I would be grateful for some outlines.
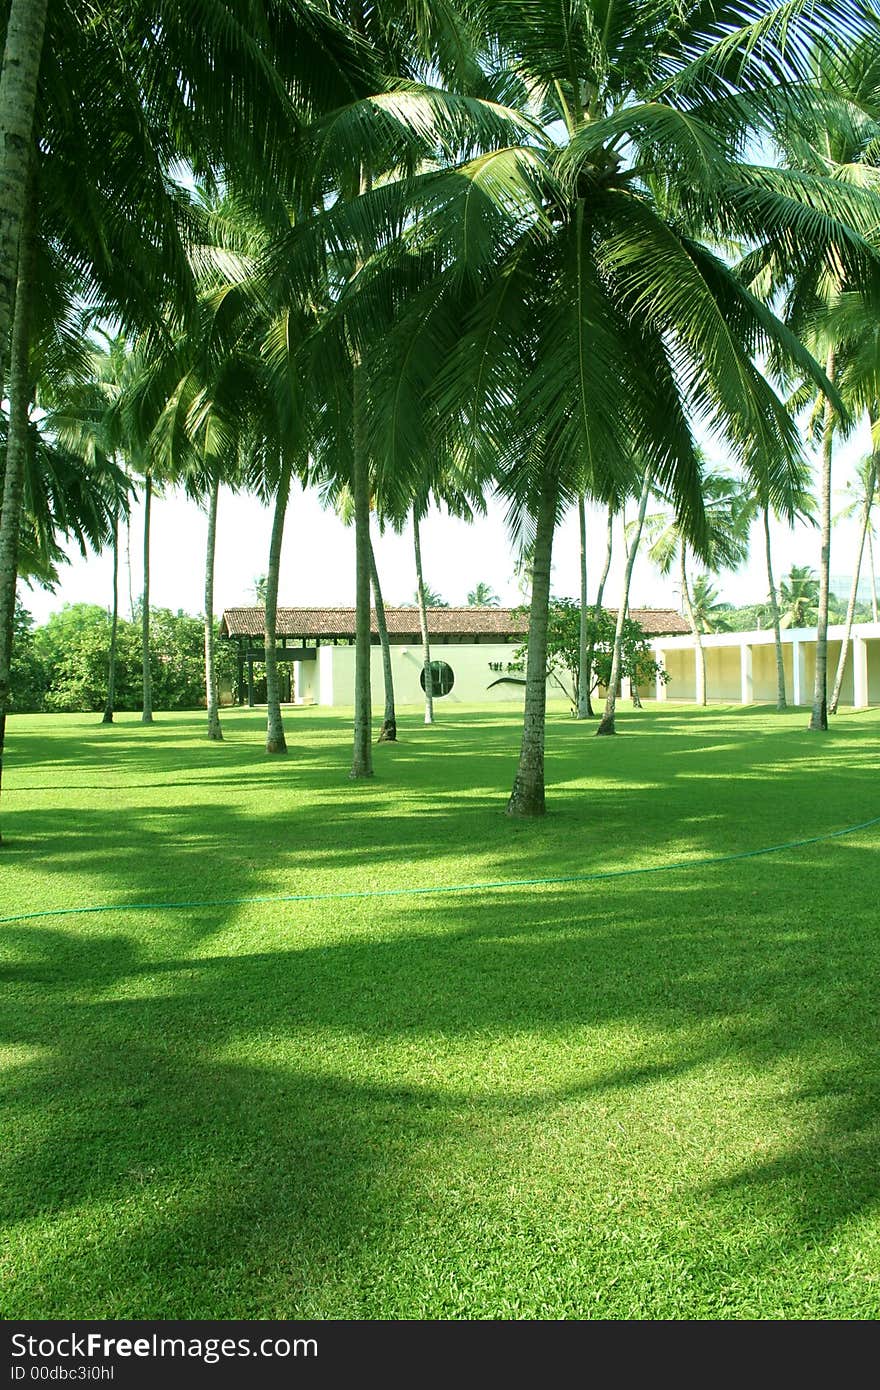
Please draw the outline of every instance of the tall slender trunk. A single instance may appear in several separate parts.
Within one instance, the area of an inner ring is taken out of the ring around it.
[[[142,628],[142,670],[143,700],[142,723],[153,723],[150,639],[150,543],[152,486],[152,476],[148,469],[145,479],[143,554],[143,590],[141,624]]]
[[[614,520],[613,506],[609,505],[607,514],[605,559],[598,586],[593,612],[594,623],[598,624],[601,617],[604,591],[610,569],[613,548]],[[591,717],[594,712],[592,706],[591,697],[592,675],[595,646],[592,640],[589,646],[586,667],[586,678],[588,711]]]
[[[528,635],[526,684],[523,727],[519,762],[507,808],[507,814],[519,817],[536,817],[545,814],[545,788],[544,765],[546,717],[547,646],[552,548],[556,517],[558,485],[555,475],[545,472],[538,508],[532,571],[532,586]]]
[[[349,776],[353,781],[373,776],[372,749],[371,631],[370,520],[370,483],[360,362],[355,360],[352,385],[353,404],[352,494],[354,503],[356,591],[353,759]]]
[[[209,740],[222,741],[223,737],[219,715],[215,652],[213,600],[217,517],[220,486],[219,472],[213,479],[209,503],[206,554],[205,583],[205,622],[204,637],[205,659],[206,703]]]
[[[862,510],[859,538],[855,560],[854,573],[845,618],[845,630],[841,648],[829,710],[830,714],[837,714],[844,672],[850,641],[858,590],[861,566],[870,519],[876,481],[876,460],[872,463]]]
[[[820,485],[820,538],[819,597],[815,659],[815,676],[813,702],[809,729],[813,731],[827,731],[827,640],[830,576],[831,510],[831,480],[833,445],[833,406],[827,399],[824,412]],[[826,364],[826,376],[833,383],[835,372],[835,353],[833,347],[828,353]]]
[[[424,721],[427,726],[434,723],[433,699],[433,679],[426,605],[421,552],[419,522],[416,508],[413,507],[413,530],[415,561],[417,581],[417,594],[423,655],[423,681],[425,696],[425,710]]]
[[[114,517],[113,544],[112,548],[113,558],[112,611],[110,640],[108,660],[108,675],[106,700],[102,723],[109,724],[113,722],[115,709],[115,693],[117,654],[118,620],[119,518],[118,508]]]
[[[620,674],[624,625],[628,608],[631,579],[651,489],[651,473],[646,469],[640,496],[638,512],[632,539],[626,561],[622,594],[618,610],[612,654],[611,668],[604,712],[597,731],[597,736],[612,735],[616,733],[615,725],[616,695]]]
[[[377,742],[396,741],[397,733],[391,656],[385,610],[373,546],[370,541],[370,570],[377,624],[382,653],[385,705],[383,721]]]
[[[0,784],[1,788],[7,712],[9,705],[19,542],[27,451],[29,410],[32,395],[30,369],[30,318],[35,276],[37,207],[36,202],[35,171],[31,169],[20,227],[21,234],[17,260],[18,270],[10,351],[8,436],[0,517]]]
[[[777,678],[777,711],[784,711],[787,707],[783,653],[782,648],[780,614],[772,567],[769,515],[769,506],[764,506],[762,510],[765,541],[765,552],[768,583],[768,595],[774,631],[774,642]]]
[[[679,561],[682,598],[694,638],[696,659],[695,666],[695,704],[705,707],[707,702],[706,659],[700,631],[692,601],[687,578],[686,563],[686,542],[681,540]]]
[[[126,513],[126,559],[128,584],[129,612],[130,619],[133,623],[135,616],[135,612],[131,550],[131,521],[130,514]]]
[[[582,492],[578,497],[580,580],[579,649],[578,658],[578,684],[576,717],[581,720],[588,718],[591,713],[589,693],[589,659],[590,655],[588,625],[587,566],[587,549],[585,499]]]
[[[270,754],[287,754],[287,747],[281,712],[280,695],[276,649],[277,606],[283,533],[289,497],[291,474],[289,460],[283,459],[281,465],[270,542],[266,590],[264,624],[265,658],[267,690],[267,724],[266,751]]]
[[[29,189],[34,141],[34,124],[38,78],[44,42],[47,0],[11,0],[8,14],[2,68],[0,72],[0,397],[3,393],[7,351],[17,292],[18,266],[22,233],[32,195]]]
[[[878,623],[878,606],[876,581],[872,534],[872,528],[869,523],[867,538],[869,557],[869,561],[871,584],[871,595],[872,619],[874,623]]]

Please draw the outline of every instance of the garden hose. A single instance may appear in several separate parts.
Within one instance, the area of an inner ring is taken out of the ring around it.
[[[851,826],[802,839],[736,853],[633,868],[536,878],[504,880],[448,885],[356,890],[337,892],[218,898],[198,900],[138,903],[121,903],[52,908],[0,918],[0,925],[63,916],[128,912],[156,912],[188,909],[263,904],[324,902],[480,892],[582,883],[656,873],[702,868],[797,849],[857,833],[880,823],[879,816]]]

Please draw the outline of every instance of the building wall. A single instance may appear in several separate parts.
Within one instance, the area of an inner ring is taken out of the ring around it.
[[[752,646],[752,698],[755,703],[775,703],[777,696],[777,679],[775,645]],[[783,646],[783,665],[787,700],[791,702],[793,695],[793,672],[791,643]]]
[[[868,692],[869,704],[880,705],[880,641],[868,641],[867,646]]]
[[[707,701],[739,702],[741,698],[741,659],[739,646],[704,648],[706,659],[706,687]]]
[[[444,661],[452,668],[454,679],[453,687],[446,696],[435,696],[439,706],[480,703],[523,703],[525,686],[511,683],[492,684],[509,674],[524,679],[524,672],[508,672],[508,665],[514,662],[518,644],[501,644],[431,643],[432,661]],[[319,655],[320,688],[315,703],[344,707],[353,705],[355,646],[321,647]],[[420,679],[422,669],[422,655],[420,646],[399,646],[392,643],[391,650],[395,700],[401,706],[421,703],[425,699]],[[374,708],[381,709],[384,701],[382,658],[380,645],[371,646],[371,678]],[[327,663],[332,668],[332,687],[327,699],[328,684],[324,675]],[[562,692],[548,682],[548,696],[558,698]]]
[[[664,663],[669,679],[666,688],[666,698],[670,701],[693,700],[695,696],[695,660],[693,648],[677,648],[664,651]]]

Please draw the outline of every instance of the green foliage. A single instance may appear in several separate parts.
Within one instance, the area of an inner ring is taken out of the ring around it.
[[[22,646],[26,658],[31,652],[34,675],[29,685],[25,668],[21,667],[22,695],[13,680],[14,708],[63,712],[103,711],[106,696],[111,622],[109,612],[97,605],[80,603],[64,606],[59,612],[52,614],[45,625],[26,635]],[[158,709],[175,710],[199,708],[204,705],[204,627],[201,619],[159,608],[151,610],[151,668],[154,704]],[[117,636],[116,709],[139,710],[142,698],[142,641],[139,623],[119,620]],[[236,661],[229,643],[216,642],[218,679],[232,679]]]
[[[473,590],[468,593],[467,598],[468,606],[487,607],[498,607],[500,603],[499,597],[487,582],[479,581],[475,586]]]
[[[548,676],[571,702],[573,712],[577,710],[579,686],[580,604],[571,598],[554,598],[549,604],[547,658]],[[629,617],[624,620],[621,654],[621,678],[628,678],[635,687],[657,678],[667,680],[666,673],[653,657],[647,635],[636,621]],[[596,619],[591,608],[587,624],[588,643],[592,646],[591,694],[598,686],[606,686],[610,678],[616,619],[608,610],[602,610]],[[527,644],[516,653],[519,658],[527,656]],[[527,608],[518,611],[529,613]]]
[[[13,635],[13,647],[10,684],[11,692],[10,707],[12,711],[33,712],[42,710],[46,679],[45,666],[37,650],[33,630],[33,619],[18,599],[15,608]]]

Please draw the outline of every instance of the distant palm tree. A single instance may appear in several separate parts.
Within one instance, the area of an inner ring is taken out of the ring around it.
[[[695,618],[700,631],[707,633],[729,631],[730,625],[727,617],[729,605],[720,601],[718,592],[707,573],[702,573],[695,577],[691,586],[691,602]]]
[[[878,606],[873,541],[876,533],[872,514],[878,503],[876,484],[877,456],[872,453],[864,458],[856,467],[856,479],[848,481],[844,495],[848,500],[834,518],[835,522],[867,516],[868,520],[865,536],[867,542],[870,576],[870,593],[873,621],[878,623]]]
[[[817,620],[819,604],[819,579],[810,566],[792,566],[788,576],[780,582],[780,605],[782,612],[780,623],[783,628],[799,628],[813,625]]]
[[[490,585],[480,581],[467,596],[468,606],[483,607],[498,607],[500,603],[499,598]]]
[[[878,456],[873,451],[857,468],[858,486],[856,490],[855,507],[851,504],[845,511],[852,516],[857,509],[860,514],[860,526],[853,567],[853,576],[845,619],[845,631],[841,647],[829,709],[830,713],[837,714],[858,594],[858,588],[866,537],[870,543],[871,521],[871,512],[874,506],[877,475]],[[874,622],[877,614],[873,567],[873,549],[872,544],[870,548],[871,568],[871,582]]]
[[[449,603],[445,600],[428,585],[424,583],[423,590],[424,604],[426,608],[449,608]],[[413,601],[418,605],[420,596],[418,588],[413,597]]]

